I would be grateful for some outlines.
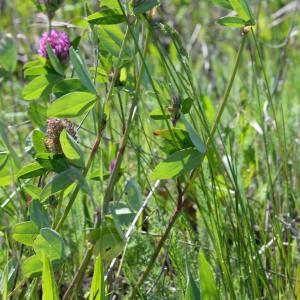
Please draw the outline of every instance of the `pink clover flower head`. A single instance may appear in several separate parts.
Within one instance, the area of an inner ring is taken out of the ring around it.
[[[48,59],[47,48],[47,43],[50,45],[54,53],[62,63],[66,63],[69,57],[69,50],[71,46],[71,44],[67,33],[63,31],[58,31],[53,29],[52,31],[51,29],[50,35],[48,32],[44,32],[40,40],[39,54],[44,57]]]

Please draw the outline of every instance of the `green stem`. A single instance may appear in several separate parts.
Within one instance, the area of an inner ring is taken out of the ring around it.
[[[90,245],[84,256],[84,257],[76,274],[68,288],[63,297],[63,300],[66,300],[71,299],[73,292],[77,291],[76,290],[76,289],[82,280],[86,269],[87,269],[88,266],[93,253],[94,247],[93,245]]]
[[[130,109],[129,115],[126,126],[124,134],[117,154],[115,166],[113,171],[109,179],[109,182],[104,196],[103,203],[103,215],[107,214],[108,210],[109,203],[112,198],[114,187],[116,183],[119,171],[123,158],[125,150],[128,140],[132,125],[139,98],[139,94],[141,82],[143,77],[145,65],[142,63],[141,68],[136,85],[135,91]],[[144,59],[147,53],[150,40],[150,31],[148,31],[146,38],[144,51],[143,55]]]
[[[144,70],[144,66],[142,65],[137,82],[135,91],[132,103],[130,110],[129,117],[127,121],[126,128],[122,140],[120,148],[117,155],[115,167],[110,177],[109,181],[108,186],[105,193],[103,203],[103,208],[102,212],[103,216],[107,213],[109,201],[110,201],[116,181],[118,172],[123,158],[124,151],[126,147],[134,115],[138,103],[140,87],[143,76]],[[80,284],[81,281],[88,266],[93,253],[94,246],[91,246],[86,252],[78,270],[62,300],[67,300],[72,297],[73,293]],[[146,37],[144,52],[144,57],[147,53],[150,40],[150,35],[149,31]],[[112,93],[108,92],[107,102],[112,94]]]
[[[62,191],[59,196],[58,204],[56,208],[56,212],[54,218],[53,226],[51,227],[55,228],[57,225],[58,221],[60,218],[62,205],[63,203],[63,198],[64,192]]]
[[[83,173],[84,178],[86,176],[92,164],[92,162],[96,154],[99,147],[104,130],[105,129],[106,121],[104,118],[100,119],[100,112],[98,112],[98,128],[97,137],[95,141],[91,152],[86,166]],[[105,103],[108,103],[113,93],[113,89],[118,75],[120,70],[123,55],[125,50],[125,46],[129,36],[127,28],[120,50],[116,70],[112,79],[105,101]],[[69,213],[72,207],[80,189],[78,185],[77,185],[72,194],[62,217],[58,220],[60,221],[55,220],[54,225],[55,230],[59,230],[63,224]],[[98,99],[97,104],[97,110],[100,110],[100,99]]]
[[[261,66],[263,77],[265,83],[266,89],[266,93],[272,112],[276,128],[277,140],[278,138],[279,146],[280,154],[281,154],[283,162],[284,162],[283,166],[284,174],[287,185],[288,186],[289,184],[288,173],[286,161],[286,149],[283,144],[281,136],[279,129],[279,124],[278,119],[276,114],[276,110],[273,102],[272,95],[269,84],[266,72],[264,66],[262,54],[255,34],[252,28],[251,31],[255,45],[258,54],[259,62]],[[277,206],[276,209],[280,209]]]
[[[213,139],[219,124],[231,92],[234,81],[241,61],[242,55],[246,40],[247,35],[246,31],[243,35],[242,39],[241,44],[238,51],[236,60],[232,74],[227,86],[224,96],[220,105],[214,122],[206,143],[206,148],[209,149],[209,148],[213,142]],[[185,194],[189,188],[192,184],[195,178],[195,173],[196,175],[197,168],[191,172],[191,173],[189,181],[185,189]]]
[[[154,92],[160,108],[163,115],[168,129],[172,138],[172,141],[176,147],[177,143],[176,142],[176,138],[173,131],[172,130],[171,126],[166,117],[166,113],[162,103],[160,99],[159,93],[152,78],[151,73],[145,61],[144,56],[139,46],[139,44],[135,34],[132,29],[130,25],[130,21],[126,17],[126,22],[127,22],[130,33],[136,47],[136,48],[141,60],[144,67],[150,83]],[[121,0],[118,0],[119,4],[120,7],[124,15],[126,15],[125,11],[122,5]],[[149,27],[149,31],[151,32],[151,30]]]
[[[146,268],[139,280],[137,284],[131,293],[129,299],[134,299],[134,298],[138,292],[140,287],[141,287],[151,270],[168,236],[172,228],[180,214],[183,206],[181,205],[176,208],[166,228],[164,233],[156,247],[154,252]]]
[[[132,292],[130,298],[134,298],[150,272],[155,263],[156,260],[170,232],[182,210],[184,206],[184,201],[180,201],[173,214],[169,222],[163,235],[159,241],[151,258],[146,268]],[[243,51],[246,39],[246,34],[244,34],[242,38],[241,44],[239,48],[235,64],[232,74],[226,89],[223,99],[221,103],[215,120],[208,139],[206,143],[207,150],[212,142],[212,141],[221,118],[232,88],[236,75],[238,68],[240,64]],[[183,192],[180,196],[183,200],[185,194],[186,194],[193,181],[194,175],[196,173],[196,169],[194,169],[190,176],[190,179],[187,184]]]
[[[111,98],[113,93],[113,89],[114,87],[118,76],[121,68],[123,55],[124,55],[125,49],[126,44],[129,37],[129,31],[128,26],[123,40],[122,43],[119,54],[118,59],[113,77],[111,82],[109,88],[105,102],[106,104]]]
[[[63,215],[62,216],[57,222],[55,219],[54,226],[55,230],[57,231],[61,228],[71,209],[77,196],[80,189],[79,185],[77,185],[74,190],[71,196]],[[99,147],[105,126],[104,123],[103,125],[100,129],[100,131],[93,146],[92,151],[90,154],[87,164],[83,172],[83,173],[84,178],[87,174],[92,164],[92,162],[96,154]]]
[[[244,32],[242,39],[240,47],[238,51],[238,52],[234,68],[231,77],[229,81],[223,98],[218,110],[213,126],[211,130],[210,135],[206,143],[207,147],[209,146],[212,141],[218,126],[223,113],[225,107],[229,98],[230,93],[235,79],[238,68],[240,64],[243,51],[245,44],[247,34],[245,33]]]
[[[49,36],[50,36],[52,28],[52,19],[50,15],[48,15],[48,30]]]

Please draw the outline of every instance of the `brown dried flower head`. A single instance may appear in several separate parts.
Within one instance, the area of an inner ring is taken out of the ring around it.
[[[76,141],[77,139],[76,132],[73,123],[67,119],[49,119],[47,122],[47,129],[45,141],[46,146],[49,151],[56,154],[61,154],[62,150],[59,138],[62,131],[64,130],[65,128],[69,135],[71,135]]]

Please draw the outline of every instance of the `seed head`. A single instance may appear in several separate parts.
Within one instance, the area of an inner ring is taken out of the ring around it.
[[[67,119],[49,119],[47,122],[47,129],[45,141],[45,144],[48,150],[53,153],[57,154],[61,154],[62,150],[59,138],[62,131],[63,131],[65,128],[69,135],[71,135],[76,141],[77,139],[76,132],[74,126],[74,124]]]

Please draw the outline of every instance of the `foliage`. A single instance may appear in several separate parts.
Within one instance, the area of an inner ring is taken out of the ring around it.
[[[0,4],[0,129],[0,294],[3,299],[299,299],[299,194],[300,88],[298,82],[299,66],[299,7],[286,0],[264,1],[230,0],[199,1],[195,0],[112,0],[90,1],[59,0],[37,1],[4,0]],[[39,56],[39,39],[43,50]]]

